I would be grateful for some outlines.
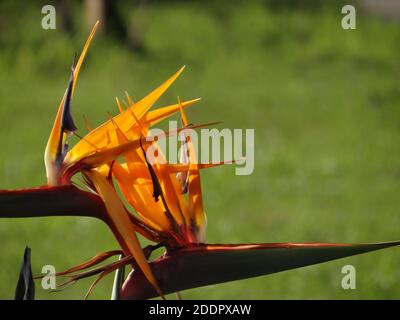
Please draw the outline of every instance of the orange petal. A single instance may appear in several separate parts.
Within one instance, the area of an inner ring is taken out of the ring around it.
[[[140,119],[157,100],[163,94],[182,72],[184,68],[182,68],[156,89],[139,101],[133,106],[113,118],[118,127],[126,134],[136,122],[132,115],[133,107],[138,118]],[[88,149],[88,143],[95,146],[100,149],[108,146],[105,143],[105,137],[109,131],[113,131],[113,125],[110,120],[109,120],[88,134],[84,140],[79,141],[69,153],[65,160],[70,163],[77,161],[81,156],[83,154],[87,153]],[[138,137],[127,136],[131,139]],[[116,140],[112,143],[116,144]]]
[[[206,222],[206,217],[203,206],[201,186],[199,167],[197,163],[194,146],[192,141],[189,135],[186,141],[187,145],[189,154],[189,171],[188,194],[188,203],[189,211],[195,223],[194,228],[197,233],[198,239],[199,242],[203,242],[205,237]],[[181,105],[180,110],[183,123],[186,127],[189,123]]]
[[[98,25],[98,21],[93,28],[85,45],[78,61],[73,71],[72,78],[59,106],[55,121],[48,140],[44,156],[48,185],[54,186],[61,184],[60,170],[64,155],[62,151],[66,142],[68,132],[64,129],[65,123],[65,117],[64,113],[69,111],[65,109],[67,108],[72,98],[82,63],[92,40]],[[68,94],[69,100],[66,101]]]
[[[86,174],[94,184],[100,196],[103,200],[107,209],[111,221],[115,227],[116,232],[121,236],[129,252],[124,252],[126,256],[132,255],[148,280],[161,295],[161,293],[156,280],[153,275],[136,235],[132,226],[127,212],[122,202],[115,191],[113,187],[102,175],[95,171],[86,172]]]

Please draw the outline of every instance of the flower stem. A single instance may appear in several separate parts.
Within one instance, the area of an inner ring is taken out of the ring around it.
[[[104,220],[106,216],[105,208],[103,203],[97,195],[81,190],[72,185],[64,186],[50,187],[46,186],[27,189],[9,190],[0,190],[0,218],[19,218],[36,217],[59,216],[81,216],[98,218]]]

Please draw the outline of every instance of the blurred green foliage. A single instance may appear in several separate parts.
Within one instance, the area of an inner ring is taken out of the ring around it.
[[[399,23],[384,21],[361,12],[357,14],[357,30],[346,31],[341,28],[340,5],[296,6],[294,1],[284,6],[268,1],[212,1],[208,2],[159,1],[149,2],[139,11],[124,1],[121,5],[124,18],[135,21],[146,51],[137,54],[106,35],[95,38],[78,82],[73,111],[81,135],[85,133],[82,116],[86,115],[96,125],[108,119],[107,111],[117,113],[113,98],[127,90],[135,99],[139,99],[184,64],[188,66],[184,74],[157,105],[175,102],[178,94],[183,99],[202,97],[202,102],[189,111],[190,120],[197,123],[223,120],[222,128],[255,128],[255,170],[252,176],[235,176],[233,166],[221,167],[205,171],[202,177],[205,205],[208,215],[208,243],[219,243],[328,241],[333,242],[373,242],[399,239],[400,125],[400,58],[400,30]],[[0,188],[19,188],[46,184],[42,155],[59,101],[65,89],[74,52],[81,50],[87,34],[80,3],[73,3],[75,30],[73,37],[58,29],[46,31],[41,28],[41,6],[39,1],[27,2],[1,1],[0,6]],[[183,293],[183,298],[280,299],[344,299],[365,298],[387,299],[400,298],[400,251],[396,248],[269,276],[191,290]],[[77,264],[100,252],[117,248],[112,235],[102,223],[87,218],[63,218],[9,219],[0,221],[0,298],[9,299],[13,297],[24,245],[31,246],[34,273],[40,273],[42,265],[50,264],[61,270]],[[81,299],[92,279],[75,284],[62,292],[48,293],[37,286],[37,297],[43,299]],[[350,263],[357,268],[357,291],[341,289],[341,267]],[[95,289],[91,298],[110,298],[112,277],[108,277]]]

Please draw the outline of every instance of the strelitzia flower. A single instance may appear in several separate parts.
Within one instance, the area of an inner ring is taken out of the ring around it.
[[[72,100],[76,83],[82,63],[97,27],[97,23],[90,35],[79,59],[72,67],[72,71],[68,86],[63,97],[50,135],[45,153],[46,172],[49,186],[66,185],[71,184],[71,177],[78,172],[82,173],[88,186],[100,196],[106,206],[108,223],[116,236],[125,256],[133,256],[135,261],[155,288],[159,290],[136,236],[136,231],[152,241],[165,244],[169,248],[177,248],[204,242],[206,220],[203,208],[200,181],[200,166],[195,162],[194,147],[188,136],[186,140],[188,161],[184,164],[170,165],[157,163],[153,166],[147,159],[146,150],[150,145],[149,139],[144,139],[150,127],[174,113],[179,111],[185,128],[190,128],[184,109],[200,99],[181,102],[149,112],[150,108],[182,72],[182,68],[156,89],[135,104],[127,94],[129,104],[125,110],[117,100],[119,114],[97,128],[92,130],[69,151],[67,137],[77,130],[71,115]],[[139,217],[133,216],[124,205],[115,188],[113,179],[122,193],[125,199],[135,210]],[[188,177],[184,181],[180,179],[183,173]],[[116,161],[120,156],[124,159],[123,163]],[[158,145],[155,141],[151,146]]]
[[[86,277],[98,275],[88,292],[106,275],[127,265],[132,266],[132,271],[122,286],[116,289],[121,299],[145,299],[199,286],[247,278],[286,270],[397,245],[399,242],[364,244],[295,243],[222,245],[206,244],[206,216],[203,205],[200,175],[201,170],[223,164],[197,164],[195,150],[189,131],[205,125],[194,125],[189,122],[184,109],[195,104],[199,99],[180,101],[170,105],[150,110],[154,104],[181,74],[184,68],[179,70],[157,88],[135,103],[127,93],[127,102],[124,107],[116,98],[119,113],[95,129],[88,125],[88,133],[83,137],[76,135],[77,128],[71,115],[73,96],[82,64],[97,27],[98,23],[93,28],[78,60],[74,60],[68,85],[60,104],[48,141],[44,156],[47,179],[47,186],[32,189],[0,191],[0,217],[22,217],[67,215],[96,217],[105,222],[110,228],[121,248],[96,255],[93,259],[57,274],[70,277],[60,288]],[[157,144],[157,140],[180,134],[184,137],[178,165],[169,163]],[[150,131],[152,126],[178,112],[182,121],[182,127],[173,132],[153,136]],[[152,263],[148,262],[153,250],[164,246],[166,252]],[[76,186],[71,180],[77,173],[83,177],[85,190]],[[138,239],[138,233],[154,244],[143,248]],[[68,141],[73,133],[81,139],[70,149]],[[150,161],[147,150],[156,150],[158,160]],[[107,264],[103,262],[114,256],[121,256],[119,260]]]

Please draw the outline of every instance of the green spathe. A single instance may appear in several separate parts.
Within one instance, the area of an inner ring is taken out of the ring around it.
[[[400,245],[400,241],[382,243],[358,244],[312,243],[282,243],[248,244],[234,245],[230,244],[220,245],[201,245],[176,250],[149,264],[158,282],[162,292],[166,294],[193,288],[265,275],[321,263],[342,258]],[[125,281],[121,291],[121,299],[148,299],[158,296],[141,272],[133,271]]]

